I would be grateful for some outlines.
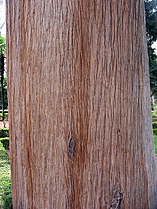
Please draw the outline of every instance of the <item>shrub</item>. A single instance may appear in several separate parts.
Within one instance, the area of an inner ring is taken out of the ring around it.
[[[152,125],[153,125],[153,129],[157,129],[157,122],[153,122]]]
[[[154,112],[152,112],[152,118],[157,118],[157,114]]]
[[[153,129],[154,136],[155,135],[157,135],[157,128]]]
[[[9,137],[5,137],[7,138],[0,138],[0,142],[4,145],[3,146],[6,150],[9,149]]]
[[[8,113],[4,113],[4,118],[6,120],[8,120]],[[2,120],[3,114],[1,112],[0,115],[0,120]]]
[[[7,128],[1,128],[0,131],[0,138],[10,137],[9,136],[9,129]]]
[[[2,148],[0,145],[0,158],[1,165],[0,166],[2,166],[2,162],[1,161],[4,161],[2,160],[7,161],[8,161],[8,157],[6,151],[3,146],[1,142],[0,143],[2,146]]]
[[[9,161],[9,157],[7,155],[6,151],[3,146],[1,142],[0,143],[0,205],[4,206],[3,207],[3,209],[11,209],[12,205],[11,207],[11,177]]]
[[[154,138],[155,148],[155,152],[157,156],[157,135],[155,135]]]
[[[2,203],[3,209],[12,209],[12,197],[11,186],[11,182],[7,182],[9,183],[3,187],[2,199]]]

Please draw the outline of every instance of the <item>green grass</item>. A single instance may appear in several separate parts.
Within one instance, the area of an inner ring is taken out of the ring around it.
[[[1,142],[0,143],[0,205],[3,205],[4,207],[2,208],[6,208],[7,208],[7,207],[5,207],[4,202],[3,203],[4,198],[7,198],[6,194],[5,196],[6,190],[8,187],[9,196],[10,194],[9,198],[12,198],[10,197],[11,195],[11,174],[10,169],[9,158],[6,153],[6,151],[3,146]],[[8,209],[10,208],[8,207],[8,208]]]

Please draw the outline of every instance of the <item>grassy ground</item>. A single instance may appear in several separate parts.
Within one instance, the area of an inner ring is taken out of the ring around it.
[[[10,168],[9,159],[6,153],[6,151],[3,146],[1,142],[0,144],[0,207],[2,204],[2,196],[5,191],[7,187],[11,185],[11,179]]]

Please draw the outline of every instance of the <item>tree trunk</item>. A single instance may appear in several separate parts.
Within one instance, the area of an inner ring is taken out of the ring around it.
[[[147,57],[144,20],[144,11],[143,0],[96,0],[69,0],[47,0],[41,1],[7,0],[7,33],[9,101],[10,130],[11,144],[11,162],[13,186],[13,209],[157,209],[157,174],[151,123],[151,112]]]
[[[0,70],[1,78],[0,76],[1,82],[0,80],[1,84],[1,100],[2,114],[2,121],[4,121],[4,56],[2,53],[0,56]]]

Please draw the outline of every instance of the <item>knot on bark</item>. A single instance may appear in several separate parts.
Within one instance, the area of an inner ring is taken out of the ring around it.
[[[112,200],[111,204],[110,209],[120,209],[121,203],[123,198],[123,194],[121,192],[120,187],[121,186],[117,185],[113,188],[113,193]]]
[[[74,155],[76,144],[75,139],[71,138],[70,139],[68,145],[68,155],[69,159],[73,159],[72,158]]]

